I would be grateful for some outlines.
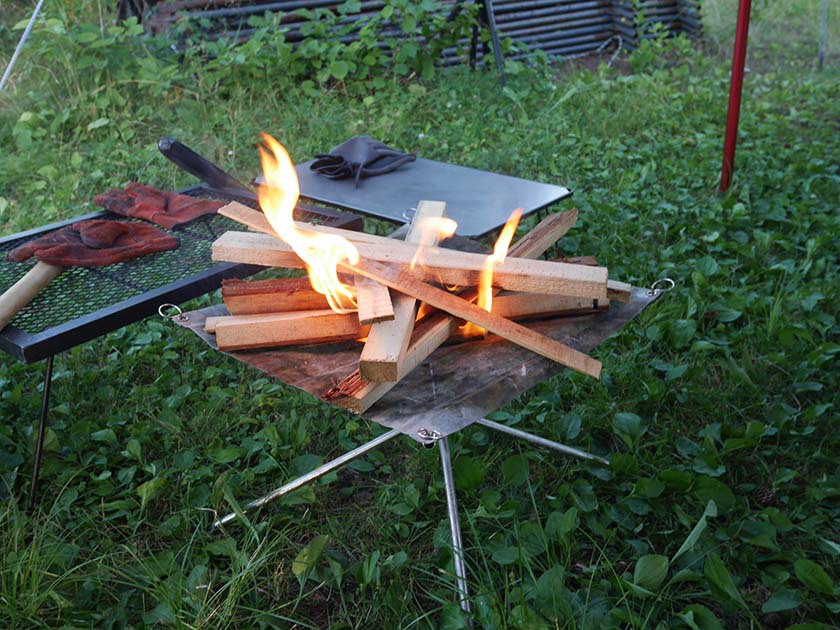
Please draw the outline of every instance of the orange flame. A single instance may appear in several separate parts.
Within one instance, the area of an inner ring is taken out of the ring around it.
[[[423,266],[423,260],[426,248],[434,246],[440,241],[450,238],[454,235],[458,225],[454,220],[446,217],[428,217],[420,219],[417,226],[420,235],[417,242],[418,247],[409,267],[413,270],[418,265]]]
[[[523,210],[522,208],[517,208],[511,214],[502,230],[495,244],[493,253],[487,256],[480,274],[477,305],[488,312],[492,310],[493,291],[492,280],[495,265],[504,261],[511,242],[519,223]],[[463,327],[463,333],[467,335],[483,335],[485,332],[483,328],[469,322]]]
[[[345,313],[356,309],[353,289],[339,281],[337,270],[338,264],[345,261],[354,264],[358,263],[359,255],[353,243],[340,236],[307,231],[296,227],[293,217],[294,208],[299,196],[299,184],[294,166],[284,147],[268,134],[263,133],[262,137],[267,149],[260,146],[260,156],[266,184],[259,186],[258,194],[260,205],[267,219],[279,238],[286,242],[305,263],[312,288],[325,296],[331,308],[338,313]]]

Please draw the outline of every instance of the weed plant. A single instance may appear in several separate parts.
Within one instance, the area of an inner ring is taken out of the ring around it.
[[[244,179],[256,174],[258,132],[272,132],[299,162],[353,135],[367,134],[426,157],[569,186],[582,218],[561,244],[565,254],[594,254],[618,278],[642,286],[669,275],[677,287],[594,353],[605,365],[600,383],[567,372],[540,385],[494,415],[495,420],[612,457],[610,468],[591,466],[473,427],[451,437],[476,627],[489,628],[833,628],[840,616],[840,431],[838,290],[840,87],[837,54],[816,71],[818,2],[756,3],[734,183],[727,195],[717,195],[735,1],[705,2],[707,34],[700,48],[684,40],[653,40],[612,66],[583,71],[571,62],[509,64],[505,90],[492,68],[430,70],[420,49],[365,65],[355,52],[314,36],[311,52],[295,53],[268,27],[243,46],[191,42],[186,49],[145,35],[135,21],[114,25],[110,5],[65,0],[47,4],[8,89],[0,95],[0,231],[6,234],[92,211],[92,195],[134,180],[173,190],[193,182],[157,154],[157,139],[175,135]],[[8,627],[351,628],[465,628],[452,575],[445,497],[437,452],[398,440],[220,532],[208,531],[213,517],[377,435],[381,429],[265,377],[154,317],[57,356],[39,509],[23,513],[43,368],[0,357],[0,624]],[[20,2],[0,7],[0,64],[6,66],[30,7]],[[220,301],[215,293],[188,304],[189,309]]]

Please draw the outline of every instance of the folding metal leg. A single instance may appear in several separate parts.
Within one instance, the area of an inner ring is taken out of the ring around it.
[[[245,505],[242,511],[246,512],[283,496],[309,483],[346,464],[371,450],[401,434],[398,430],[393,429],[337,458],[330,461],[302,476]],[[233,512],[215,521],[213,527],[219,527],[237,518],[237,513]]]
[[[451,455],[447,438],[443,436],[438,442],[440,450],[447,502],[448,513],[452,542],[454,566],[459,594],[459,602],[461,609],[468,615],[471,611],[468,595],[464,556],[460,525],[451,460]]]
[[[43,446],[45,435],[51,389],[51,383],[54,359],[54,355],[50,355],[47,360],[44,379],[44,386],[36,446],[28,503],[28,511],[32,511],[35,506],[37,495],[38,483],[43,451]]]
[[[577,458],[592,461],[596,461],[604,465],[609,465],[609,460],[569,446],[516,429],[485,419],[480,419],[477,424],[487,427],[530,442],[545,447],[552,449]]]

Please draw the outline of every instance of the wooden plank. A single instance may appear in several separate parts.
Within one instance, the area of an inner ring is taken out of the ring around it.
[[[555,294],[602,299],[607,297],[607,268],[519,258],[509,256],[494,267],[493,283],[495,287],[508,290],[544,294]],[[410,244],[386,240],[386,243],[356,243],[362,260],[387,263],[418,279],[453,286],[476,287],[486,256],[441,248],[427,248],[423,264],[410,268],[416,249]],[[214,242],[212,249],[213,260],[292,268],[300,268],[303,264],[286,243],[267,235],[243,232],[227,232]]]
[[[337,314],[331,310],[318,310],[284,313],[247,315],[215,318],[213,325],[216,337],[216,342],[220,350],[229,351],[259,348],[278,347],[297,344],[345,341],[359,338],[367,334],[367,327],[360,327],[356,313]]]
[[[599,300],[562,296],[517,293],[513,294],[502,294],[494,297],[491,312],[498,316],[510,319],[545,318],[563,315],[584,314],[609,308],[610,303],[609,299]]]
[[[395,316],[393,320],[372,325],[360,358],[359,370],[364,379],[377,382],[399,380],[400,364],[404,359],[414,328],[417,302],[413,297],[398,293],[393,298]],[[445,202],[423,200],[419,203],[405,240],[409,243],[418,244],[423,237],[424,223],[430,220],[442,218],[445,213]],[[433,235],[430,244],[437,245],[437,235]]]
[[[523,258],[536,258],[547,251],[575,225],[578,217],[578,209],[571,210],[550,215],[521,238],[516,244],[519,251],[515,253],[512,247],[509,252],[509,256],[515,256]],[[541,253],[534,255],[528,255],[522,252],[537,252]],[[545,224],[541,229],[536,228]]]
[[[462,320],[438,310],[416,326],[398,376],[402,378],[423,362],[459,328]],[[525,258],[536,258],[542,255],[544,251],[565,234],[575,223],[570,220],[570,212],[551,214],[542,221],[510,248],[509,255]],[[327,397],[332,403],[359,414],[365,411],[389,391],[397,383],[393,382],[376,383],[363,381],[357,371],[339,383],[337,395]],[[461,293],[461,298],[475,300],[478,291],[471,289]],[[347,390],[347,394],[341,394],[341,390]],[[578,211],[573,211],[575,218]]]
[[[342,266],[355,273],[368,277],[392,288],[426,302],[439,309],[477,325],[504,338],[565,366],[595,378],[599,377],[602,363],[557,341],[509,320],[499,317],[451,293],[420,281],[409,272],[383,263],[367,260],[361,260],[355,266],[343,262]]]
[[[231,315],[238,315],[328,309],[329,306],[325,296],[313,290],[307,277],[261,280],[248,280],[228,279],[223,281],[221,294],[226,306]]]
[[[395,310],[389,289],[383,285],[367,278],[357,277],[355,281],[356,300],[358,307],[358,318],[361,325],[366,325],[394,320],[395,316]]]
[[[219,214],[245,225],[255,231],[277,237],[276,233],[271,226],[263,212],[254,209],[237,202],[231,202],[218,210]],[[299,229],[313,231],[326,234],[334,234],[346,238],[352,242],[379,242],[387,240],[383,237],[361,232],[296,221],[295,224]]]
[[[630,303],[632,287],[630,284],[613,280],[608,280],[607,287],[607,298],[624,303]]]
[[[366,380],[378,382],[387,381],[398,381],[400,372],[400,363],[406,352],[411,336],[416,309],[416,302],[415,298],[403,299],[408,296],[400,294],[394,298],[395,319],[391,321],[378,323],[371,326],[371,331],[378,326],[378,330],[376,336],[369,334],[360,357],[359,368],[362,375]],[[407,320],[411,323],[410,327],[402,323]],[[407,329],[409,334],[405,335]]]

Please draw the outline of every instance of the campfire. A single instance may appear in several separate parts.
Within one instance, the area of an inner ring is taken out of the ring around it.
[[[591,257],[553,261],[538,259],[575,225],[577,210],[552,214],[510,247],[522,211],[514,210],[489,256],[443,247],[439,244],[454,234],[458,224],[446,217],[444,201],[420,201],[404,240],[296,222],[292,215],[300,193],[294,166],[283,147],[268,135],[261,153],[265,182],[258,194],[263,213],[234,202],[218,212],[251,228],[252,232],[228,231],[213,243],[213,260],[289,269],[306,269],[308,277],[226,282],[221,292],[230,315],[206,319],[206,331],[214,334],[220,350],[235,351],[305,344],[358,340],[361,345],[358,369],[323,394],[325,399],[361,414],[445,342],[479,339],[490,332],[577,371],[598,379],[602,364],[593,358],[523,325],[522,320],[591,313],[609,308],[610,300],[629,301],[630,285],[609,279],[607,269],[597,265]]]

